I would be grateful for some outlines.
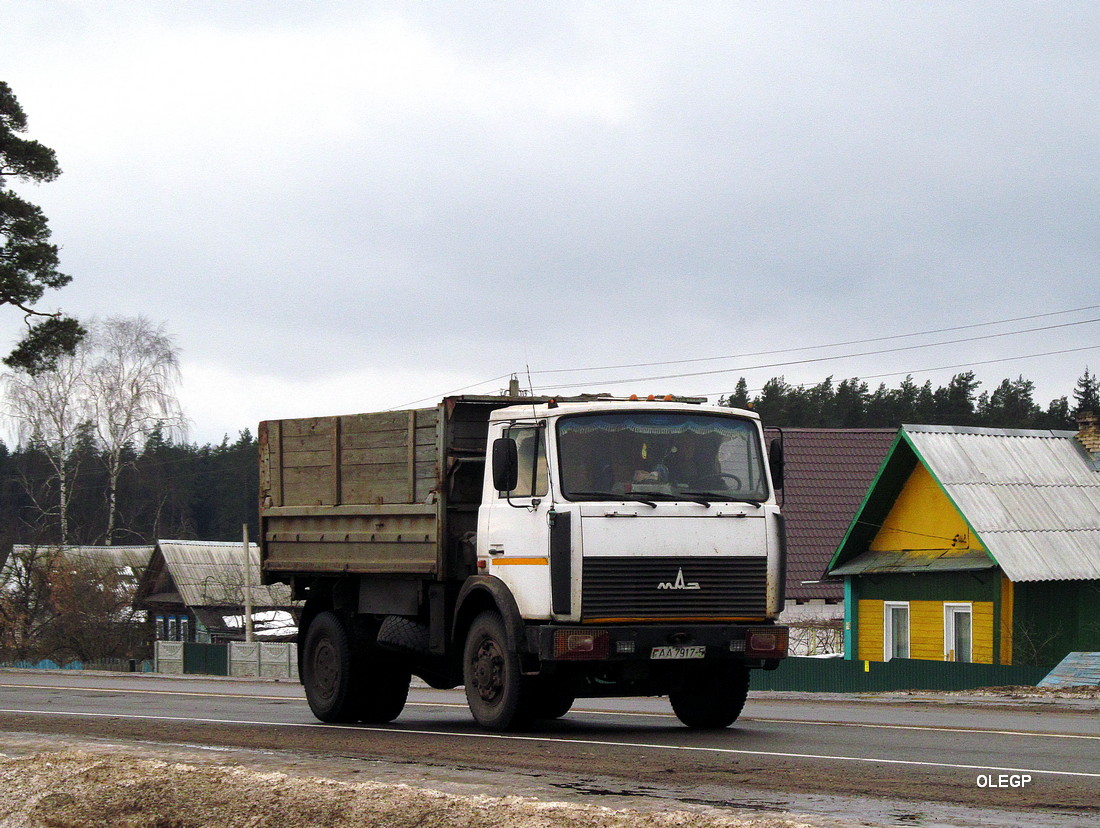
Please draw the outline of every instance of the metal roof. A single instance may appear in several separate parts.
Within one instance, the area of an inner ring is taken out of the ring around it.
[[[994,568],[997,564],[982,550],[969,550],[960,554],[950,554],[948,550],[938,550],[936,554],[930,555],[922,550],[900,550],[888,552],[866,552],[831,571],[832,575],[841,576],[862,574],[913,573],[954,571],[967,571]]]
[[[37,545],[18,544],[12,547],[13,554],[25,554],[36,548],[45,552],[54,552],[68,559],[86,561],[121,568],[130,568],[135,575],[139,575],[147,566],[154,550],[153,545],[108,546],[58,545]]]
[[[1092,459],[1070,431],[1048,431],[904,425],[902,434],[1011,581],[1100,579],[1100,472],[1095,471]]]
[[[244,603],[243,588],[245,581],[242,542],[159,540],[158,545],[168,571],[183,603],[191,607],[211,607],[216,606],[239,607]],[[255,543],[249,543],[252,603],[255,607],[287,607],[293,604],[290,587],[283,584],[261,585],[259,548]]]

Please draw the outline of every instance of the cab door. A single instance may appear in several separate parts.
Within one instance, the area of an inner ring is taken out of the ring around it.
[[[529,619],[546,619],[550,618],[549,549],[549,514],[552,510],[544,422],[519,423],[506,425],[501,436],[515,441],[518,471],[516,488],[506,492],[494,491],[491,469],[487,471],[478,539],[479,565],[484,562],[482,570],[504,581],[513,593],[523,617]]]

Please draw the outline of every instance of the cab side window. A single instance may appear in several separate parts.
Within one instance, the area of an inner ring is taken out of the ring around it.
[[[518,460],[518,482],[516,488],[508,493],[501,493],[501,496],[520,497],[544,497],[548,490],[547,464],[543,429],[520,426],[509,428],[505,435],[516,441]]]

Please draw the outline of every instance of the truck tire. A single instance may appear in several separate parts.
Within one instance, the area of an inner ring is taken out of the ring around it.
[[[362,690],[357,699],[357,717],[360,722],[378,724],[391,722],[399,716],[407,700],[411,678],[411,674],[407,666],[399,658],[373,647],[362,661],[363,667]]]
[[[310,624],[305,635],[303,657],[300,662],[301,676],[310,708],[318,720],[330,723],[352,722],[358,720],[356,679],[357,673],[353,660],[351,637],[344,623],[330,610],[318,614]]]
[[[561,688],[556,684],[540,680],[528,688],[528,692],[524,701],[525,713],[525,718],[536,720],[551,720],[560,718],[568,713],[575,702],[575,696],[570,692]]]
[[[681,684],[668,693],[674,712],[684,725],[698,729],[719,729],[727,727],[737,720],[746,701],[749,684],[749,670],[742,664],[727,664],[720,666],[710,667],[691,675]]]
[[[524,720],[522,703],[525,689],[518,654],[509,650],[503,621],[497,611],[485,611],[476,616],[468,631],[463,651],[463,674],[468,705],[476,721],[483,727],[493,730],[506,730],[520,725]]]

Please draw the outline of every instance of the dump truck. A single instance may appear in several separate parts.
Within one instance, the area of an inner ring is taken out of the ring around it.
[[[413,675],[435,688],[464,687],[469,708],[479,725],[492,730],[514,729],[566,715],[578,697],[667,696],[679,721],[692,728],[723,728],[737,719],[746,699],[752,669],[774,669],[787,654],[787,629],[775,623],[784,599],[785,526],[775,492],[782,487],[782,445],[777,440],[768,448],[756,413],[671,397],[622,399],[603,395],[564,398],[454,395],[427,409],[264,421],[259,425],[262,574],[265,583],[285,582],[304,603],[298,631],[299,673],[312,713],[323,722],[390,722],[402,712]]]

